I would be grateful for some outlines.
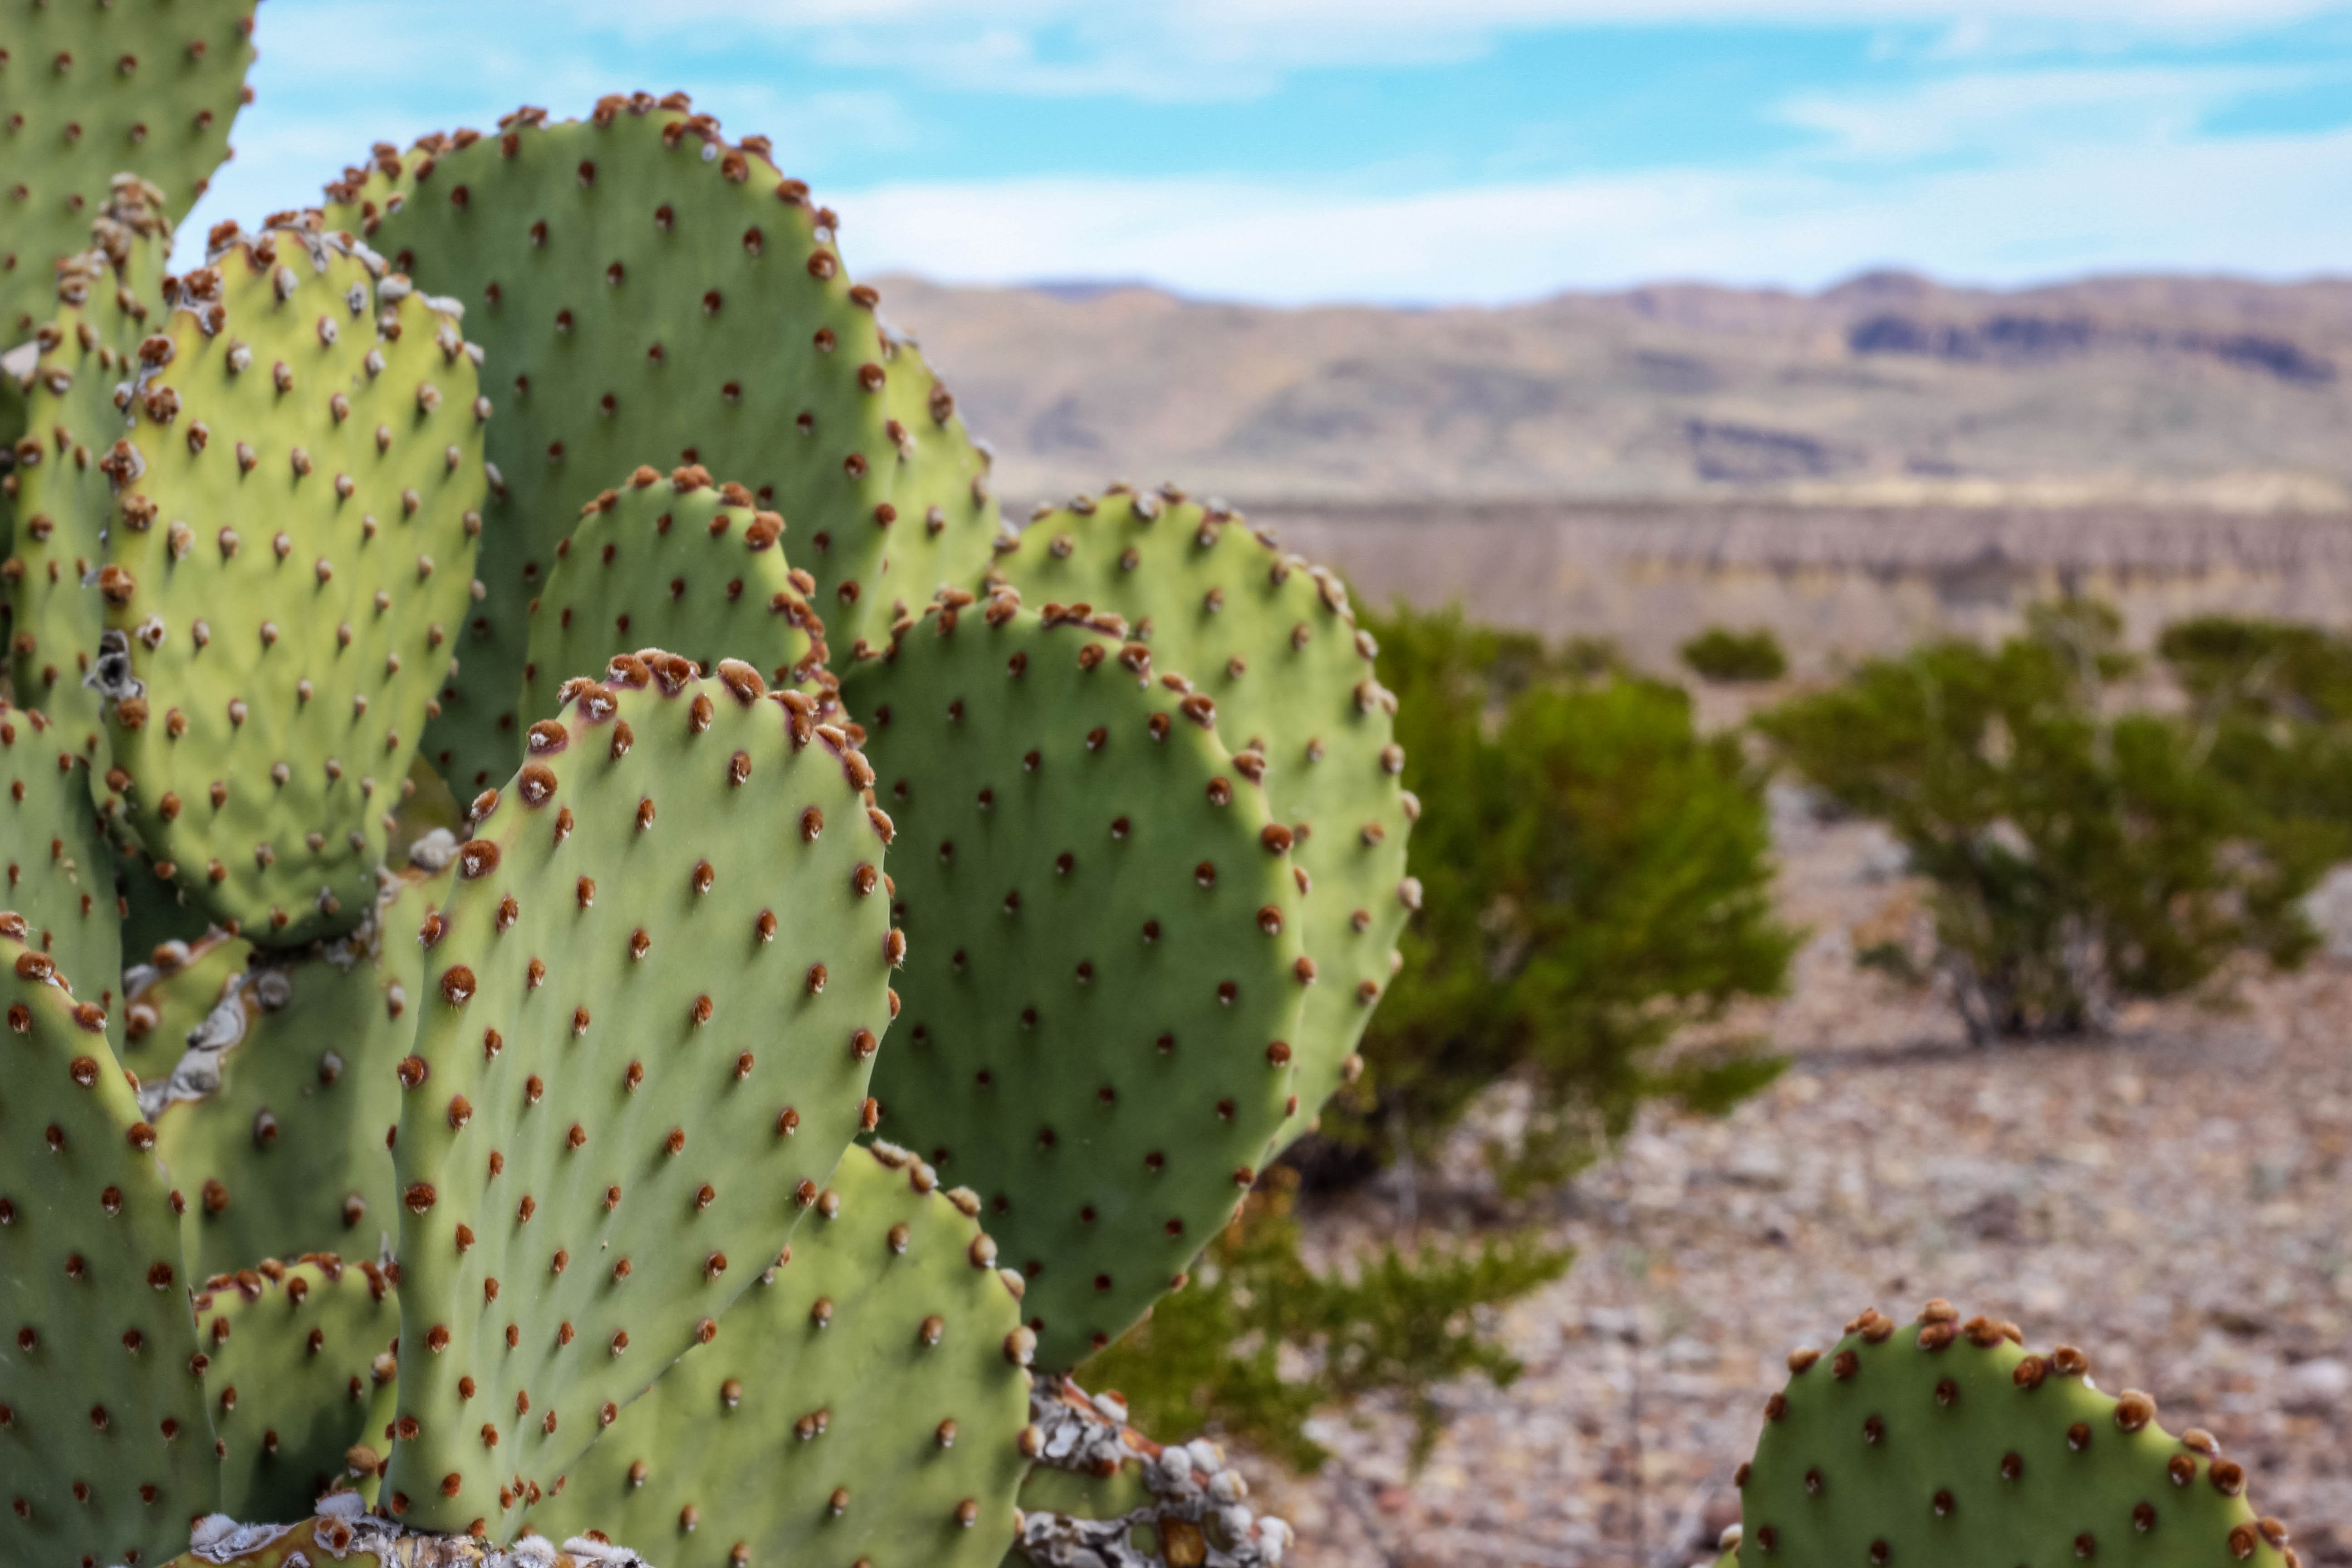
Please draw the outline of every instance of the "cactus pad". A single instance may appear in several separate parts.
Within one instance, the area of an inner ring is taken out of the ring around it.
[[[27,1564],[162,1559],[184,1542],[187,1518],[209,1504],[215,1463],[191,1358],[194,1348],[179,1259],[177,1222],[131,1087],[110,1048],[94,1004],[78,1003],[58,981],[55,963],[26,942],[28,926],[14,914],[0,916],[0,970],[6,992],[8,1091],[0,1097],[0,1561]]]
[[[689,466],[666,479],[642,467],[623,485],[585,504],[573,536],[559,544],[543,592],[531,602],[530,640],[520,710],[526,723],[553,713],[563,680],[584,670],[601,669],[613,654],[648,645],[670,648],[708,667],[723,656],[750,662],[777,687],[798,684],[825,659],[822,622],[805,597],[814,587],[807,574],[792,570],[781,543],[782,518],[752,508],[751,492],[733,483],[713,487],[707,471]]]
[[[1402,753],[1392,739],[1393,700],[1373,675],[1371,638],[1356,626],[1344,588],[1331,574],[1282,552],[1233,513],[1185,500],[1180,492],[1114,492],[1039,518],[1000,559],[996,571],[1031,601],[1082,602],[1125,616],[1161,665],[1184,671],[1217,705],[1218,732],[1231,749],[1256,751],[1267,760],[1264,787],[1275,816],[1297,835],[1291,857],[1306,888],[1304,944],[1318,973],[1299,1026],[1298,1090],[1305,1115],[1286,1131],[1294,1137],[1358,1064],[1351,1054],[1392,971],[1396,942],[1419,889],[1405,878],[1406,841],[1419,805],[1400,785]]]
[[[0,10],[0,99],[11,110],[0,126],[0,177],[9,206],[5,236],[0,237],[0,338],[13,342],[47,317],[55,261],[82,247],[92,217],[118,172],[128,170],[162,187],[173,214],[183,214],[201,195],[213,171],[226,156],[231,124],[246,94],[242,80],[252,58],[253,0],[12,0]]]
[[[866,1079],[890,1008],[887,972],[895,949],[880,865],[889,821],[866,803],[872,772],[839,730],[812,722],[813,702],[794,690],[768,696],[751,668],[725,660],[704,680],[683,657],[653,651],[614,658],[604,684],[579,679],[558,717],[531,727],[529,762],[505,790],[480,798],[445,910],[425,924],[425,982],[396,1146],[404,1310],[399,1432],[387,1482],[390,1507],[411,1524],[456,1529],[478,1521],[497,1538],[675,1356],[718,1333],[718,1317],[776,1255],[869,1110]]]
[[[986,1259],[971,1194],[939,1192],[930,1169],[904,1151],[882,1144],[849,1151],[772,1279],[745,1293],[721,1320],[718,1342],[689,1352],[573,1465],[562,1492],[530,1513],[529,1526],[554,1538],[596,1527],[637,1545],[668,1568],[727,1568],[732,1563],[852,1563],[928,1568],[994,1568],[1012,1537],[1028,1415],[1027,1334],[1013,1286]]]
[[[2176,1564],[2291,1563],[2284,1525],[2257,1516],[2244,1497],[2246,1473],[2204,1432],[2166,1433],[2146,1394],[2106,1394],[2093,1385],[2084,1354],[2069,1347],[2029,1355],[2015,1327],[1979,1318],[1963,1324],[1949,1304],[1935,1300],[1911,1326],[1867,1310],[1827,1355],[1802,1350],[1790,1357],[1794,1376],[1769,1404],[1755,1458],[1738,1471],[1743,1519],[1737,1558],[1742,1568],[1781,1564],[1935,1564],[1938,1568],[2011,1568],[2094,1558],[2166,1568]]]
[[[218,1508],[238,1518],[287,1520],[301,1517],[344,1472],[346,1450],[362,1438],[373,1391],[392,1373],[399,1306],[385,1271],[373,1262],[347,1264],[332,1255],[310,1255],[289,1265],[271,1260],[208,1279],[194,1301],[199,1344],[206,1360],[203,1390],[222,1459]]]
[[[1293,1047],[1302,997],[1299,900],[1281,830],[1253,780],[1256,759],[1233,755],[1216,737],[1213,706],[1116,635],[1116,622],[1039,616],[1003,594],[982,608],[952,593],[895,638],[888,657],[862,662],[844,677],[844,700],[867,720],[880,795],[903,837],[893,868],[908,937],[905,1015],[875,1077],[891,1132],[983,1196],[1005,1263],[1026,1274],[1041,1367],[1066,1368],[1130,1325],[1228,1218],[1291,1107]]]
[[[102,631],[101,599],[85,581],[101,562],[101,533],[110,509],[111,479],[100,465],[128,426],[115,401],[116,389],[133,378],[135,344],[161,318],[161,299],[155,289],[168,239],[146,192],[131,181],[89,231],[97,244],[58,268],[54,314],[5,363],[22,428],[14,428],[14,470],[0,478],[0,498],[10,521],[10,555],[0,566],[12,617],[10,667],[16,697],[63,727],[70,748],[102,770],[107,764],[98,695],[85,686]]]
[[[429,137],[403,158],[387,147],[330,190],[329,219],[413,267],[421,284],[466,301],[476,335],[488,348],[499,409],[488,452],[505,484],[492,508],[480,573],[489,597],[475,608],[427,750],[462,794],[505,778],[521,759],[513,700],[528,650],[527,612],[578,511],[625,462],[697,463],[742,484],[791,524],[797,559],[817,580],[815,600],[845,653],[861,636],[878,645],[900,606],[919,608],[940,584],[970,583],[983,569],[998,521],[981,456],[913,343],[882,321],[873,289],[850,285],[833,237],[838,220],[772,166],[762,137],[729,145],[711,117],[687,113],[684,95],[604,100],[591,121],[546,124],[543,110],[522,110],[502,122],[502,135]]]
[[[379,919],[346,937],[322,940],[299,957],[274,955],[229,977],[204,1018],[182,1035],[183,1051],[165,1074],[142,1082],[141,1100],[159,1133],[159,1154],[189,1205],[183,1244],[192,1272],[229,1272],[257,1258],[335,1250],[371,1257],[397,1226],[393,1163],[385,1140],[402,1113],[397,1066],[410,1052],[423,965],[414,931],[448,883],[400,880]],[[216,969],[202,958],[184,973],[191,992],[200,998]],[[173,990],[184,976],[173,976],[159,987]]]
[[[294,943],[355,927],[372,909],[386,813],[408,768],[465,609],[485,480],[474,362],[453,321],[369,259],[303,230],[281,227],[252,240],[226,230],[211,262],[184,277],[163,330],[142,342],[131,429],[101,458],[116,490],[99,584],[107,629],[94,678],[110,710],[110,800],[173,878],[221,922],[267,943]]]
[[[0,893],[0,906],[16,910],[28,923],[27,944],[50,956],[66,983],[106,1012],[109,1039],[118,1041],[123,1036],[117,991],[121,967],[113,860],[90,805],[86,771],[43,714],[0,702],[0,780],[7,793],[0,812],[7,826],[0,845],[5,866],[5,891]]]

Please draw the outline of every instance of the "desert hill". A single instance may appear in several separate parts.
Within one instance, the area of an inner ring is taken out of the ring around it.
[[[2130,502],[2232,510],[2333,510],[2352,504],[2352,279],[2282,284],[2206,278],[2111,277],[2006,293],[1948,287],[1906,273],[1871,273],[1814,295],[1670,284],[1494,309],[1275,309],[1190,300],[1142,286],[951,289],[905,277],[885,282],[885,311],[919,338],[1000,458],[1000,489],[1011,500],[1056,496],[1118,477],[1149,483],[1170,476],[1243,503],[1745,498],[1814,502]]]

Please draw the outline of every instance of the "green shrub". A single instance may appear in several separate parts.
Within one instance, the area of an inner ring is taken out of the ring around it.
[[[1128,1400],[1134,1422],[1163,1441],[1181,1441],[1210,1426],[1308,1472],[1328,1456],[1302,1429],[1310,1415],[1377,1393],[1397,1394],[1415,1423],[1414,1462],[1424,1458],[1444,1424],[1431,1389],[1443,1381],[1475,1371],[1506,1387],[1522,1369],[1489,1333],[1486,1312],[1563,1275],[1573,1255],[1528,1237],[1483,1239],[1475,1248],[1424,1246],[1410,1258],[1392,1246],[1349,1276],[1315,1273],[1299,1257],[1300,1226],[1292,1210],[1298,1175],[1278,1166],[1197,1263],[1188,1288],[1160,1300],[1150,1317],[1087,1363],[1081,1374],[1093,1388],[1116,1390]],[[1284,1352],[1303,1359],[1304,1375],[1284,1375]]]
[[[1742,634],[1719,626],[1707,627],[1702,634],[1683,644],[1679,650],[1683,661],[1702,679],[1721,682],[1764,682],[1779,679],[1787,674],[1787,658],[1776,636],[1767,627]]]
[[[1381,644],[1381,678],[1401,696],[1397,733],[1407,752],[1406,779],[1424,802],[1412,859],[1425,898],[1401,946],[1405,961],[1361,1047],[1367,1071],[1323,1116],[1324,1144],[1361,1152],[1358,1166],[1433,1145],[1482,1091],[1508,1076],[1528,1086],[1532,1111],[1519,1138],[1490,1154],[1512,1186],[1563,1173],[1626,1126],[1643,1100],[1664,1093],[1714,1110],[1768,1082],[1778,1066],[1735,1045],[1661,1066],[1657,1048],[1687,1026],[1716,1019],[1734,999],[1778,991],[1797,939],[1771,917],[1769,846],[1760,773],[1744,761],[1736,738],[1698,736],[1683,690],[1618,671],[1586,680],[1527,638],[1473,626],[1455,613],[1400,611],[1371,622]]]
[[[2294,905],[2325,864],[2304,836],[2212,765],[2196,725],[2145,713],[2110,715],[2105,689],[2132,668],[2116,647],[2117,618],[2098,605],[2038,610],[2026,632],[1993,650],[1949,640],[1864,665],[1839,689],[1787,701],[1754,721],[1797,773],[1845,806],[1885,823],[1931,884],[1939,969],[1973,1038],[2063,1034],[2099,1026],[2119,996],[2174,994],[2200,982],[2232,952],[2252,948],[2284,964],[2299,961],[2314,940]]]
[[[2352,720],[2352,641],[2307,625],[2216,616],[2199,617],[2167,627],[2158,639],[2157,650],[2202,717],[2232,716],[2340,724]]]

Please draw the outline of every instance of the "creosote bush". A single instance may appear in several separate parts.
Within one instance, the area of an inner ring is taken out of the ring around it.
[[[1715,625],[1682,645],[1678,651],[1685,664],[1706,680],[1727,683],[1759,683],[1780,679],[1787,674],[1788,661],[1777,637],[1767,627],[1743,633]]]
[[[1958,640],[1932,643],[1899,658],[1869,660],[1836,689],[1792,699],[1754,721],[1790,771],[1844,807],[1885,823],[1931,889],[1937,951],[1925,963],[1896,951],[1872,955],[1886,967],[1942,976],[1973,1039],[2067,1034],[2103,1025],[2121,997],[2175,994],[2202,982],[2232,953],[2251,950],[2282,964],[2299,961],[2314,939],[2294,906],[2322,866],[2313,842],[2209,760],[2210,743],[2193,724],[2150,713],[2111,711],[2110,689],[2135,668],[2117,645],[2117,617],[2095,604],[2039,607],[2025,632],[1990,649]]]
[[[1121,1393],[1141,1426],[1174,1442],[1211,1428],[1309,1472],[1328,1457],[1304,1427],[1316,1412],[1375,1394],[1397,1399],[1414,1425],[1414,1461],[1424,1458],[1444,1426],[1444,1410],[1431,1391],[1442,1382],[1475,1372],[1507,1388],[1522,1369],[1490,1331],[1492,1312],[1566,1272],[1573,1256],[1532,1236],[1482,1239],[1469,1247],[1424,1243],[1410,1254],[1392,1245],[1350,1268],[1317,1271],[1301,1258],[1296,1173],[1277,1167],[1201,1258],[1187,1289],[1161,1300],[1147,1321],[1087,1365],[1089,1381]],[[1304,1363],[1304,1374],[1285,1373],[1286,1354]]]
[[[1415,858],[1423,900],[1400,943],[1406,962],[1363,1043],[1364,1073],[1324,1115],[1325,1142],[1381,1158],[1432,1149],[1479,1095],[1505,1079],[1525,1085],[1531,1105],[1522,1129],[1490,1151],[1496,1168],[1514,1187],[1562,1173],[1624,1129],[1643,1100],[1666,1095],[1699,1110],[1721,1110],[1770,1079],[1777,1064],[1736,1042],[1662,1060],[1660,1049],[1683,1030],[1717,1019],[1735,1000],[1779,991],[1797,937],[1771,915],[1769,841],[1759,773],[1743,759],[1736,738],[1699,736],[1681,689],[1547,651],[1534,638],[1475,627],[1455,612],[1398,611],[1375,622],[1384,678],[1399,694],[1408,784],[1426,781]]]

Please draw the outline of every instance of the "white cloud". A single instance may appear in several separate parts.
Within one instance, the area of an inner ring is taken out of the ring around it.
[[[1242,183],[1045,181],[887,186],[838,195],[849,261],[864,275],[902,269],[957,281],[1003,284],[1045,279],[1141,279],[1198,295],[1297,303],[1334,300],[1504,302],[1573,288],[1608,288],[1672,278],[1816,288],[1872,264],[1914,266],[1960,280],[2013,284],[2087,270],[2186,269],[2293,277],[2344,268],[2352,252],[2352,132],[2322,136],[2252,138],[2170,148],[2109,147],[2020,167],[1945,173],[1866,185],[1801,169],[1748,174],[1688,170],[1549,181],[1427,195],[1382,196]]]
[[[2299,68],[2178,68],[1979,70],[1883,93],[1803,94],[1782,103],[1777,113],[1787,122],[1822,132],[1830,138],[1829,155],[1862,160],[1897,161],[1954,153],[2026,153],[2060,145],[2168,142],[2188,139],[2214,110],[2247,93],[2294,87],[2314,78]]]

